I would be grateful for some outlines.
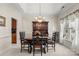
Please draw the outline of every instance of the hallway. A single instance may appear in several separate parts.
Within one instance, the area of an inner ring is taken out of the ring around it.
[[[45,56],[78,56],[76,54],[69,49],[62,45],[58,44],[56,44],[56,51],[55,53],[52,47],[50,47],[48,53],[42,55]],[[15,47],[15,48],[11,48],[3,53],[4,54],[0,54],[2,56],[32,56],[33,54],[34,53],[29,54],[27,51],[27,48],[25,51],[24,49],[22,53],[20,52],[20,48],[18,47],[19,48]],[[36,50],[35,56],[40,56],[41,55],[39,49],[38,51]]]

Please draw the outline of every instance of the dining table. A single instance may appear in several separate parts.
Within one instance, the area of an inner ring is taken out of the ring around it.
[[[27,41],[30,47],[29,49],[29,53],[31,53],[32,52],[33,40],[32,38],[26,38]],[[39,36],[40,39],[43,39],[43,41],[46,41],[47,47],[47,52],[48,50],[48,46],[47,41],[48,43],[48,37],[44,36]],[[37,38],[37,36],[33,36],[33,38]]]

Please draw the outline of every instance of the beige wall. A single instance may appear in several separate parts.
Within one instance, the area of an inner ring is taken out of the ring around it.
[[[57,16],[52,16],[54,17],[45,17],[45,20],[43,21],[49,21],[48,27],[49,37],[51,37],[52,33],[55,31],[59,31],[59,21]],[[32,21],[36,21],[33,16],[27,16],[29,17],[26,16],[22,19],[24,19],[23,22],[23,27],[24,29],[22,30],[26,31],[26,35],[27,33],[26,37],[32,37]]]
[[[0,26],[0,51],[4,51],[10,47],[11,45],[11,17],[15,18],[16,20],[17,18],[17,42],[19,42],[19,31],[21,31],[22,27],[22,22],[21,24],[22,20],[22,16],[20,12],[18,11],[20,10],[15,9],[17,8],[10,4],[0,4],[0,16],[2,16],[6,17],[6,26],[4,27]]]
[[[5,51],[9,48],[12,47],[13,47],[11,43],[11,17],[15,18],[17,21],[17,44],[18,46],[20,42],[19,37],[19,32],[21,31],[25,31],[26,32],[26,36],[27,38],[32,37],[32,21],[35,21],[34,17],[30,15],[26,14],[24,15],[20,12],[21,11],[14,6],[15,5],[9,4],[0,4],[0,15],[6,17],[6,26],[5,27],[1,27],[0,25],[0,51]],[[52,32],[57,31],[59,31],[59,21],[57,16],[52,16],[54,17],[49,16],[45,16],[45,21],[49,21],[48,28],[49,36],[51,37]],[[1,53],[2,52],[0,52],[0,53]]]

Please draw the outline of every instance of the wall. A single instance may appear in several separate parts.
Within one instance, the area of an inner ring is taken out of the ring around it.
[[[59,21],[57,16],[49,17],[51,16],[45,16],[45,19],[42,21],[48,21],[49,23],[48,22],[48,27],[49,37],[51,37],[53,32],[58,31],[59,31]],[[31,39],[32,35],[32,21],[38,21],[36,20],[35,20],[33,16],[29,15],[27,15],[22,19],[24,19],[23,22],[23,30],[26,31],[26,35],[27,33],[26,37],[30,37]]]
[[[68,15],[78,9],[79,9],[79,4],[77,3],[67,3],[66,5],[65,3],[64,9],[63,7],[59,13],[59,18],[62,18],[66,16],[67,15]]]
[[[79,9],[79,4],[73,3],[71,4],[66,4],[64,8],[60,11],[59,15],[59,19],[65,17],[67,15],[68,15],[78,9]],[[79,54],[79,39],[75,40],[77,41],[72,42],[72,45],[69,45],[65,44],[68,46],[72,48],[72,50]],[[79,38],[79,34],[78,32],[78,37],[76,38]],[[60,42],[62,42],[62,39],[60,39]],[[70,46],[74,46],[73,48]],[[79,22],[78,21],[78,23],[79,23]],[[65,43],[65,42],[64,41],[64,43]],[[77,45],[75,45],[75,44],[76,44]]]
[[[12,49],[14,46],[14,45],[11,44],[11,17],[15,18],[17,21],[17,44],[15,46],[18,46],[16,47],[20,46],[19,43],[20,43],[19,36],[19,31],[25,31],[26,32],[26,36],[27,38],[32,37],[32,21],[35,21],[34,17],[28,14],[24,14],[23,16],[23,11],[19,11],[22,9],[17,9],[17,7],[15,7],[16,5],[15,6],[12,4],[0,4],[0,15],[6,17],[6,26],[5,27],[1,27],[0,25],[0,53],[7,50],[7,49],[11,47]],[[51,38],[52,32],[57,31],[59,31],[59,21],[57,16],[52,16],[54,17],[49,16],[45,16],[45,21],[49,21],[48,28],[49,35]]]
[[[22,16],[18,9],[11,4],[0,4],[0,16],[2,16],[6,17],[6,26],[4,27],[0,26],[0,53],[3,51],[7,50],[10,46],[11,48],[11,17],[15,18],[17,21],[17,43],[19,43],[19,31],[23,30],[22,29]]]

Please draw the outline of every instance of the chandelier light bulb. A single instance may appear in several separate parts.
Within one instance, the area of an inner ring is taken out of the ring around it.
[[[37,17],[36,15],[35,19],[39,22],[42,22],[45,18],[46,17],[40,16]]]

